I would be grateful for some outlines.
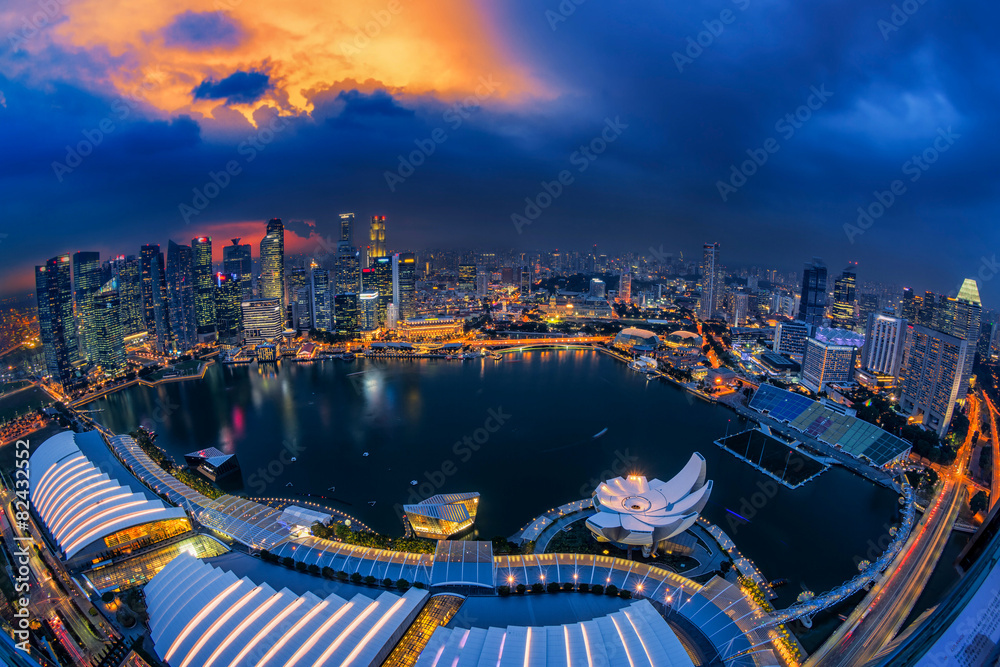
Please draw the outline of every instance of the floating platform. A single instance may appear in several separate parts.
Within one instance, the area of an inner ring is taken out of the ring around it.
[[[745,431],[716,440],[715,443],[744,462],[790,489],[796,489],[822,474],[829,466],[816,458],[799,449],[756,428],[752,428]]]

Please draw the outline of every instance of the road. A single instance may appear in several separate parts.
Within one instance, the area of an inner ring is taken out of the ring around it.
[[[66,649],[75,659],[82,654],[83,658],[78,664],[85,664],[92,659],[96,662],[112,642],[120,636],[116,631],[105,623],[100,614],[89,621],[83,610],[92,606],[88,600],[79,594],[68,573],[54,557],[41,558],[33,547],[28,547],[30,582],[30,607],[34,613],[47,619]],[[0,531],[11,553],[17,553],[21,548],[13,538],[29,537],[46,553],[46,546],[33,520],[29,518],[27,532],[15,526],[14,517],[10,514],[13,497],[6,488],[0,491],[0,501],[5,506],[0,514]],[[56,609],[72,630],[85,643],[82,650],[68,634],[56,614]],[[99,636],[93,633],[94,625],[99,626]]]
[[[966,472],[973,445],[972,437],[975,430],[971,425],[979,422],[979,400],[969,396],[969,431],[947,476],[942,476],[940,490],[899,555],[847,620],[807,662],[808,667],[821,667],[839,665],[861,665],[870,661],[899,631],[914,607],[937,563],[952,531],[962,505],[966,500]]]
[[[997,409],[988,396],[984,393],[984,397],[987,404],[991,430],[990,434],[992,446],[992,469],[990,497],[990,508],[992,508],[1000,497],[1000,463],[1000,439],[998,439],[996,420]]]

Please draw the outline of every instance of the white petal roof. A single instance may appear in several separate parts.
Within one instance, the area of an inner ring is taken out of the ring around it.
[[[182,509],[168,506],[158,499],[121,483],[93,463],[75,442],[76,434],[67,431],[58,434],[45,441],[30,458],[30,495],[33,507],[66,558],[71,558],[92,543],[121,530],[154,521],[185,518],[186,514]]]
[[[588,527],[614,541],[636,543],[643,541],[643,535],[657,533],[655,542],[679,533],[692,525],[706,504],[712,489],[712,481],[706,481],[706,463],[703,456],[696,452],[680,472],[667,482],[636,475],[611,479],[599,485],[594,494],[596,514],[587,519]]]
[[[164,662],[174,667],[233,667],[245,665],[260,667],[351,666],[379,664],[392,648],[392,642],[412,620],[429,595],[414,588],[401,596],[385,591],[374,600],[359,593],[348,601],[333,593],[323,599],[310,592],[299,597],[287,589],[276,591],[265,583],[261,585],[210,565],[185,552],[174,559],[145,586],[145,593],[155,651]]]

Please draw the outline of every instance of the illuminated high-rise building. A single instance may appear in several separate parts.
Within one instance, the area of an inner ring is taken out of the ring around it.
[[[373,331],[378,329],[380,325],[379,314],[379,293],[376,291],[364,291],[358,295],[358,329],[362,331]]]
[[[260,249],[261,275],[259,287],[259,294],[262,299],[277,299],[282,310],[284,312],[285,296],[284,253],[284,229],[281,219],[275,218],[267,223],[266,234],[260,243]]]
[[[76,326],[73,314],[73,297],[71,279],[70,255],[61,255],[48,260],[45,265],[35,267],[36,293],[40,331],[47,371],[52,382],[62,386],[64,391],[71,391],[76,383],[74,364],[76,358],[77,344]]]
[[[192,349],[198,342],[198,330],[196,316],[195,290],[193,276],[193,252],[191,247],[169,241],[166,265],[166,281],[171,323],[179,349]]]
[[[388,256],[386,241],[386,216],[372,216],[370,226],[368,253],[368,260],[370,264],[375,259]]]
[[[120,303],[120,315],[124,336],[130,336],[145,330],[145,323],[143,317],[142,277],[141,273],[140,260],[134,256],[120,256],[111,261],[112,277],[117,278]]]
[[[156,331],[155,305],[156,285],[158,281],[158,275],[156,266],[157,258],[161,255],[159,244],[148,244],[142,246],[140,250],[141,272],[141,288],[143,304],[143,319],[146,331],[153,335]]]
[[[336,333],[346,335],[354,334],[358,329],[359,320],[358,311],[358,295],[353,293],[335,295],[334,308],[335,321],[334,325]]]
[[[175,345],[171,324],[167,294],[163,255],[158,244],[142,245],[140,256],[141,260],[141,274],[144,309],[144,319],[149,337],[155,340],[157,349],[164,353],[172,351]]]
[[[522,266],[520,270],[520,300],[525,301],[529,300],[531,295],[532,279],[531,268],[528,266]]]
[[[904,411],[943,437],[948,430],[963,383],[963,371],[966,356],[973,353],[969,341],[920,325],[911,325],[906,339],[900,373],[900,384],[901,392],[899,404]]]
[[[393,257],[393,298],[398,307],[399,318],[403,320],[416,318],[416,267],[415,256],[411,253],[395,253]]]
[[[701,295],[699,310],[699,317],[704,320],[710,319],[717,311],[721,309],[723,285],[722,267],[720,257],[721,244],[716,243],[704,243],[703,248],[703,255],[701,267],[700,289]]]
[[[989,362],[992,355],[994,331],[994,323],[982,323],[980,334],[977,344],[977,353],[983,362]]]
[[[858,381],[870,388],[885,387],[894,387],[898,381],[908,327],[908,323],[905,319],[883,314],[872,313],[868,317],[865,334],[865,341],[861,366],[857,374]]]
[[[214,274],[212,262],[212,237],[198,237],[193,239],[191,245],[193,258],[192,271],[195,296],[195,311],[198,335],[210,334],[215,331],[216,321],[214,289]]]
[[[378,319],[380,327],[385,321],[388,304],[394,300],[392,273],[392,257],[384,256],[373,259],[371,268],[372,280],[362,286],[367,290],[373,290],[379,292],[378,307]]]
[[[628,304],[632,303],[631,276],[630,268],[625,268],[620,275],[618,291],[618,299],[621,303]]]
[[[218,333],[218,343],[225,348],[239,347],[242,331],[242,281],[239,274],[231,274],[217,273],[214,277],[214,293],[216,321],[215,326]]]
[[[335,294],[357,294],[361,288],[361,263],[360,254],[358,250],[345,241],[340,241],[338,245],[335,263]]]
[[[819,259],[815,259],[811,264],[806,264],[803,273],[798,319],[815,327],[822,326],[826,314],[827,298],[827,268]]]
[[[281,336],[284,323],[284,312],[280,299],[274,298],[244,300],[241,304],[243,339],[246,344],[254,344],[268,342]]]
[[[241,238],[231,238],[232,245],[223,247],[223,274],[228,275],[237,275],[239,280],[243,299],[250,299],[253,295],[252,262],[252,248],[250,244],[240,244]]]
[[[311,270],[311,286],[310,284],[312,328],[323,331],[333,331],[333,308],[330,275],[330,271],[314,265]]]
[[[855,323],[856,283],[856,274],[853,267],[848,267],[842,272],[841,276],[834,281],[834,298],[831,315],[833,325],[840,327],[852,327]]]
[[[290,289],[291,293],[293,310],[293,320],[292,327],[300,331],[307,331],[314,328],[313,319],[312,289],[310,285]]]
[[[353,234],[355,219],[355,213],[343,213],[339,215],[340,223],[340,234],[339,241],[345,243],[349,246],[353,246]]]
[[[458,265],[458,278],[457,287],[459,291],[470,292],[474,291],[476,287],[476,282],[477,268],[475,264],[463,264]]]
[[[80,351],[80,358],[93,362],[95,357],[96,333],[96,323],[93,313],[93,298],[102,285],[100,259],[99,251],[80,251],[73,254],[72,259],[73,287],[75,306],[75,311],[78,324],[78,339]]]
[[[911,323],[918,323],[918,315],[921,309],[923,300],[921,296],[915,294],[911,288],[904,288],[903,293],[902,304],[900,313],[901,317]]]
[[[975,350],[979,339],[982,317],[982,306],[977,283],[971,278],[964,281],[956,297],[941,297],[935,310],[932,328],[968,341],[969,353],[964,360],[961,385],[958,396],[959,402],[963,401],[968,390],[974,363]]]
[[[98,290],[93,299],[94,303],[95,334],[94,339],[95,352],[93,361],[107,379],[122,378],[127,372],[127,359],[124,341],[124,333],[120,317],[121,303],[117,280],[113,278]]]
[[[853,378],[857,348],[850,344],[840,344],[834,341],[822,340],[810,337],[806,341],[801,377],[802,384],[817,393],[825,390],[826,385],[833,383],[849,383]]]

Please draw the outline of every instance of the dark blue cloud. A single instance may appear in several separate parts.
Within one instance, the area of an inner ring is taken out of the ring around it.
[[[390,117],[406,117],[414,115],[413,111],[403,107],[384,89],[377,90],[368,95],[356,90],[342,91],[337,95],[337,100],[343,103],[344,107],[340,117],[355,119],[375,116]]]
[[[137,123],[127,129],[120,137],[121,147],[125,150],[135,154],[147,156],[159,152],[194,147],[200,142],[200,125],[188,116],[181,116],[170,121],[157,121]]]
[[[251,103],[257,101],[273,87],[270,78],[269,74],[255,70],[249,71],[237,71],[222,80],[207,79],[192,90],[194,99],[216,100],[225,99],[227,104],[240,103]]]
[[[239,45],[245,37],[245,32],[241,25],[226,12],[196,12],[188,10],[176,16],[171,24],[161,30],[166,46],[186,48],[192,50],[208,50],[222,47],[231,48]]]

